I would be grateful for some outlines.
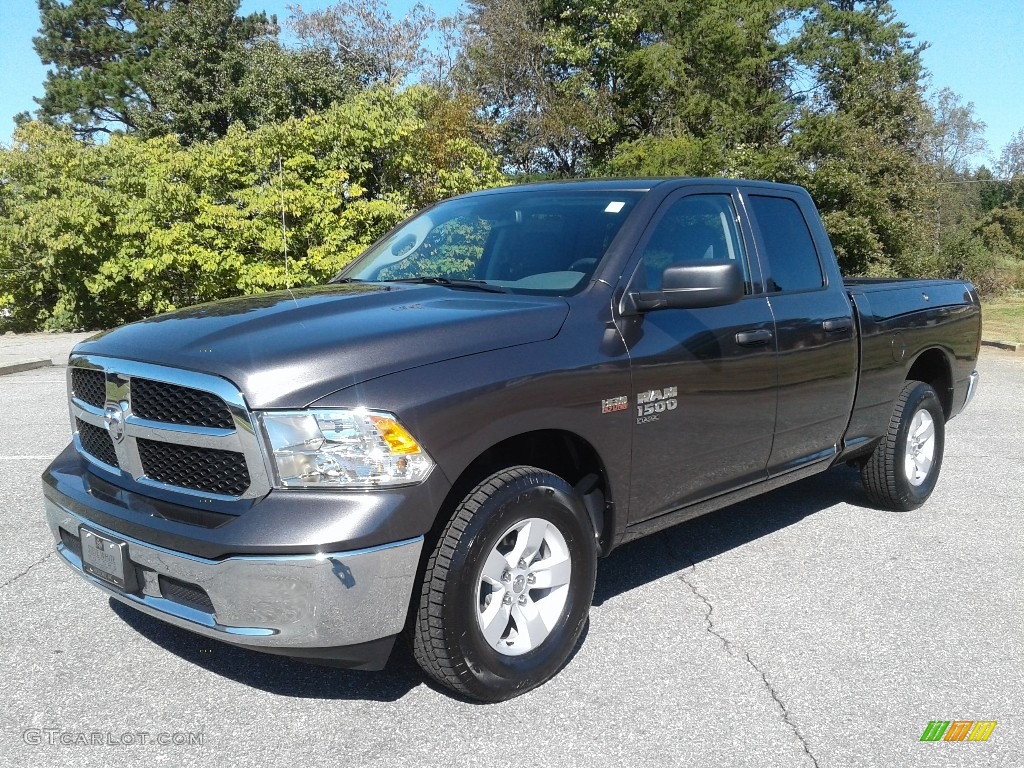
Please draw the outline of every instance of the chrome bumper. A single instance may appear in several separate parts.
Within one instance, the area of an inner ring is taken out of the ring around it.
[[[46,514],[61,557],[87,581],[127,605],[182,628],[231,643],[281,652],[291,648],[332,648],[360,644],[397,634],[403,628],[423,542],[422,537],[354,551],[308,555],[264,556],[235,556],[213,561],[153,546],[95,525],[46,498]],[[140,589],[129,594],[83,571],[81,557],[62,541],[60,528],[77,538],[80,524],[127,544],[128,556],[135,568]],[[211,613],[164,596],[160,575],[202,588],[210,598]]]

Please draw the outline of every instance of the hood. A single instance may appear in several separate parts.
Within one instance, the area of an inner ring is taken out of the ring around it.
[[[568,313],[568,304],[562,298],[476,292],[429,285],[378,285],[346,284],[292,290],[226,300],[171,312],[94,336],[76,346],[74,351],[164,365],[223,376],[240,388],[251,408],[300,408],[343,388],[383,375],[472,354],[548,339],[557,334]]]

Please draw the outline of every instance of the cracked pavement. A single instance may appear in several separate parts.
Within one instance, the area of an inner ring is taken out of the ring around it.
[[[583,643],[562,673],[542,688],[502,705],[475,705],[453,699],[428,685],[407,652],[400,649],[384,673],[353,673],[310,666],[209,642],[115,604],[79,579],[55,556],[43,516],[39,473],[70,437],[61,368],[0,376],[0,570],[0,672],[6,682],[0,765],[268,765],[299,762],[378,766],[727,766],[843,768],[1024,765],[1024,543],[1019,520],[1024,467],[1024,360],[985,349],[979,397],[948,429],[943,475],[929,504],[913,513],[896,514],[868,508],[854,472],[844,467],[625,546],[601,563],[590,624]],[[999,724],[985,743],[921,743],[921,732],[934,719],[996,720]],[[138,733],[202,733],[203,745],[60,744],[60,734],[97,733],[105,743]]]
[[[0,590],[8,587],[12,585],[17,581],[31,572],[32,570],[41,565],[57,553],[51,551],[36,561],[34,562],[21,572],[14,575],[2,584],[0,584]]]
[[[719,639],[727,652],[732,656],[743,659],[761,679],[767,692],[778,706],[782,719],[792,730],[810,761],[815,767],[819,766],[818,762],[796,724],[792,722],[789,711],[768,678],[766,671],[757,665],[750,656],[749,652],[737,650],[729,639],[716,630],[712,618],[714,607],[705,595],[701,593],[691,581],[687,579],[685,573],[679,573],[678,578],[706,608],[705,619],[707,632]],[[696,568],[691,562],[690,569]]]

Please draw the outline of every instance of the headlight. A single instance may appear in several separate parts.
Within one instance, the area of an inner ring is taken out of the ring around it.
[[[260,420],[268,438],[275,472],[275,488],[314,487],[368,488],[414,484],[425,480],[435,463],[407,430],[389,413],[357,408],[353,409],[326,409],[283,412],[261,412]]]

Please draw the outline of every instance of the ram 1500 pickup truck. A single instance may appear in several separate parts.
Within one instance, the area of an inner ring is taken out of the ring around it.
[[[845,463],[859,465],[868,501],[878,506],[906,511],[925,503],[940,474],[946,423],[970,402],[977,380],[981,307],[972,285],[955,280],[844,280],[810,195],[796,186],[730,180],[662,179],[547,183],[490,190],[446,200],[401,224],[325,285],[227,300],[174,311],[94,336],[73,349],[67,371],[72,441],[43,474],[46,513],[60,556],[88,582],[127,605],[195,633],[248,648],[355,668],[380,669],[403,633],[426,674],[465,697],[494,701],[513,697],[550,679],[570,657],[588,618],[598,559],[622,543]]]

